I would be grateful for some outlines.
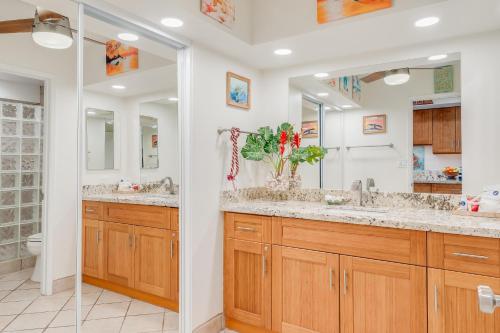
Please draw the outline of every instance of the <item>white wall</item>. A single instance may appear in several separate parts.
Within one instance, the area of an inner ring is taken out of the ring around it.
[[[231,187],[225,179],[229,166],[231,153],[228,133],[218,136],[217,129],[235,127],[250,131],[268,125],[275,127],[280,122],[287,119],[287,112],[286,108],[281,112],[274,110],[272,106],[264,103],[264,88],[260,72],[220,56],[195,45],[193,52],[193,102],[192,147],[191,198],[193,207],[191,224],[193,250],[192,298],[193,310],[193,326],[197,327],[223,311],[222,295],[223,285],[222,271],[223,255],[223,219],[219,207],[219,195],[221,189]],[[252,79],[252,109],[247,111],[226,106],[225,99],[227,70]],[[265,172],[258,171],[258,163],[241,160],[240,165],[239,187],[261,185]],[[240,145],[245,141],[244,134],[239,141]],[[288,85],[284,89],[288,94]]]
[[[281,114],[288,108],[288,78],[302,76],[325,71],[331,72],[348,70],[356,74],[364,73],[377,68],[384,68],[382,64],[394,62],[394,66],[406,64],[408,60],[413,60],[435,54],[450,53],[461,52],[462,101],[462,131],[463,147],[462,152],[464,179],[464,191],[468,193],[479,193],[484,185],[500,183],[500,175],[496,170],[500,170],[500,156],[499,152],[500,131],[496,128],[500,122],[500,115],[497,111],[500,99],[498,78],[500,74],[500,63],[496,60],[500,54],[500,31],[481,34],[432,43],[416,45],[410,47],[386,50],[336,59],[330,61],[264,72],[263,75],[265,90],[264,102],[268,109]]]
[[[21,101],[25,102],[40,103],[40,85],[35,82],[31,83],[25,82],[16,82],[5,80],[0,80],[0,98]]]

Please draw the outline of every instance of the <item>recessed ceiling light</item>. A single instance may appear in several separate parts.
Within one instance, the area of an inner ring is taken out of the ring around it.
[[[324,92],[317,93],[317,96],[320,97],[325,97],[329,95],[329,93],[325,92]]]
[[[87,111],[87,114],[90,115],[94,115],[97,113],[94,111]]]
[[[174,102],[178,101],[178,98],[176,97],[171,97],[169,98],[168,99],[168,100]]]
[[[432,17],[428,17],[420,19],[415,22],[415,27],[420,27],[418,28],[424,27],[428,27],[436,24],[441,20],[437,17],[433,16]]]
[[[135,34],[131,33],[125,33],[127,32],[118,34],[118,38],[124,41],[137,41],[139,38],[139,36]]]
[[[325,111],[328,111],[332,109],[330,106],[325,106],[324,110],[325,108]]]
[[[445,59],[449,56],[446,54],[437,54],[439,55],[435,55],[428,57],[429,62],[430,61],[436,61]]]
[[[340,106],[345,109],[348,109],[353,108],[353,105],[347,104]]]
[[[122,85],[112,85],[112,88],[118,90],[122,90],[126,89],[126,87]]]
[[[330,74],[326,73],[320,72],[322,73],[317,73],[313,75],[317,78],[325,78],[329,76],[329,75]]]
[[[288,49],[276,49],[274,52],[274,54],[282,56],[288,55],[292,54],[292,50]]]
[[[401,85],[409,81],[410,77],[410,72],[408,68],[402,68],[400,69],[392,70],[388,71],[385,73],[384,82],[388,85],[392,86],[397,85]]]
[[[183,26],[184,22],[181,20],[177,18],[172,17],[162,18],[161,22],[163,25],[172,28],[178,28]]]

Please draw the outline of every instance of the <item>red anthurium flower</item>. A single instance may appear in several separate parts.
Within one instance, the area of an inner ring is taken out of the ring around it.
[[[284,144],[280,144],[280,148],[279,146],[280,150],[280,155],[284,156],[283,155],[285,150],[285,146]]]
[[[286,144],[288,137],[287,138],[287,133],[284,131],[282,131],[280,137],[280,142],[282,145]]]
[[[294,136],[292,146],[297,147],[295,148],[299,148],[301,143],[301,139],[299,134],[298,132],[294,134]]]

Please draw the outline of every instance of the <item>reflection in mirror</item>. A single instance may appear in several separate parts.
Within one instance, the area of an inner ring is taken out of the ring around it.
[[[155,118],[141,115],[140,118],[141,135],[142,167],[144,169],[155,169],[159,167],[158,150],[158,120]]]
[[[364,190],[390,192],[462,193],[461,108],[460,55],[455,53],[444,60],[436,61],[425,58],[410,60],[404,63],[382,65],[367,71],[365,66],[362,71],[354,70],[328,73],[328,77],[317,78],[314,74],[290,79],[289,118],[294,125],[302,128],[302,137],[312,144],[320,144],[330,151],[320,165],[301,169],[303,187],[313,188],[319,186],[332,189],[351,190],[352,184],[362,182]]]
[[[114,169],[114,141],[115,134],[114,129],[114,112],[88,108],[85,112],[86,116],[87,156],[87,170],[99,170]]]

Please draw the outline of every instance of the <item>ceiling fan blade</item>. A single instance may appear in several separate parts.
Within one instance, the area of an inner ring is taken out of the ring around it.
[[[370,83],[381,79],[385,76],[385,71],[379,71],[381,72],[376,72],[368,75],[360,79],[364,82],[366,83]]]
[[[39,8],[37,9],[40,21],[57,20],[59,20],[64,18],[66,17],[60,14],[49,10]]]
[[[32,27],[34,20],[32,19],[20,19],[18,20],[0,21],[0,33],[4,34],[13,33],[19,33],[30,32],[32,31]]]

